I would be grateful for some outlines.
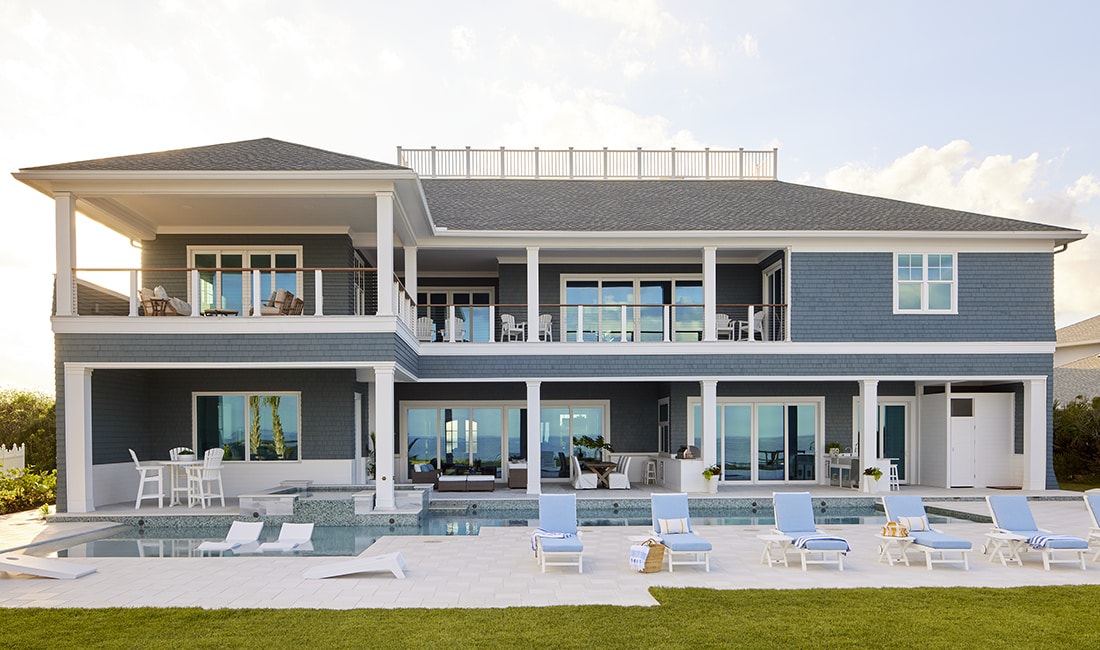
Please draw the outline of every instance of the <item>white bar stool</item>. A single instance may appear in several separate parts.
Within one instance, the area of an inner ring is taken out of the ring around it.
[[[889,467],[889,491],[900,491],[900,483],[898,469],[897,460],[892,460]]]
[[[644,479],[643,483],[646,485],[656,484],[657,480],[656,461],[652,459],[648,459],[645,463],[644,468]]]

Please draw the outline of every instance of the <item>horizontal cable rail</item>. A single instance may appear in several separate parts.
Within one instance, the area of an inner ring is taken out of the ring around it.
[[[461,149],[408,149],[397,147],[398,164],[412,169],[424,178],[441,178],[599,179],[711,179],[776,180],[778,149],[766,150],[676,150],[647,150],[639,148],[631,150],[593,149],[505,149],[475,149],[468,147]]]

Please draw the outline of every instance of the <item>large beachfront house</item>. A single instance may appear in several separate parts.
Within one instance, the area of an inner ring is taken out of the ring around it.
[[[896,460],[903,484],[1056,488],[1051,461],[1051,381],[1055,340],[1052,295],[1054,253],[1084,235],[1075,230],[810,187],[777,180],[775,151],[400,150],[394,165],[266,138],[196,148],[27,168],[14,176],[54,200],[57,259],[55,317],[60,510],[78,512],[132,499],[136,482],[128,448],[144,459],[165,458],[169,447],[224,448],[226,492],[236,495],[300,478],[333,485],[377,481],[377,508],[393,507],[394,484],[408,482],[414,465],[493,474],[503,483],[523,459],[527,494],[547,483],[569,480],[576,436],[603,436],[620,453],[657,460],[657,482],[674,489],[702,490],[701,468],[719,463],[726,485],[778,484],[809,487],[830,482],[828,444],[851,453],[857,468]],[[74,222],[78,211],[131,239],[141,250],[141,269],[79,269]],[[372,437],[377,458],[373,476],[367,470]]]

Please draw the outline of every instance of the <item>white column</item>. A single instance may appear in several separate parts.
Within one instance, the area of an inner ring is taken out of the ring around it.
[[[73,270],[76,261],[75,230],[76,215],[75,208],[76,197],[67,192],[58,192],[55,196],[56,258],[56,316],[72,316],[75,294],[75,281]]]
[[[192,269],[188,272],[189,290],[189,294],[191,298],[191,317],[199,317],[202,315],[201,302],[198,298],[200,297],[200,277],[198,269]]]
[[[251,276],[252,316],[257,318],[262,316],[262,303],[263,299],[261,295],[261,272],[258,270],[251,270]],[[217,300],[215,297],[215,306],[217,306]]]
[[[140,303],[139,299],[138,270],[131,270],[129,273],[130,286],[129,309],[129,317],[138,317],[138,308]]]
[[[64,372],[65,467],[64,471],[66,479],[66,512],[94,512],[93,478],[92,473],[92,441],[91,386],[92,370],[81,366],[72,367],[66,366]]]
[[[527,247],[527,336],[528,342],[539,342],[538,324],[539,316],[539,247]]]
[[[376,426],[375,433],[376,465],[375,470],[376,492],[376,509],[390,510],[395,509],[394,468],[394,367],[391,363],[387,366],[375,367],[374,372],[375,376],[374,389]]]
[[[1038,379],[1023,382],[1024,393],[1023,438],[1024,465],[1023,470],[1023,490],[1046,490],[1047,453],[1048,441],[1047,414],[1050,408],[1047,397],[1047,383],[1045,379]]]
[[[394,279],[393,250],[394,237],[393,230],[393,194],[388,192],[378,192],[376,196],[377,228],[377,252],[376,257],[377,275],[376,280],[377,302],[377,315],[382,316],[393,315],[393,283]]]
[[[703,341],[716,341],[716,258],[716,247],[703,247],[703,292],[704,306]]]
[[[701,409],[702,413],[702,458],[706,467],[712,466],[718,462],[717,455],[717,419],[716,415],[717,403],[717,380],[700,380],[702,401]]]
[[[877,380],[860,380],[861,406],[859,415],[860,421],[859,454],[861,471],[872,466],[878,466],[877,436],[878,416],[878,409]],[[888,471],[888,467],[884,472]]]
[[[417,251],[417,247],[413,246],[404,246],[404,265],[405,271],[404,284],[412,300],[417,300],[418,287],[417,276],[418,272]]]
[[[314,274],[315,276],[314,281],[315,289],[314,304],[315,302],[314,313],[315,316],[323,316],[324,314],[323,300],[324,296],[323,287],[323,271],[320,269],[315,269]]]
[[[365,470],[365,457],[363,451],[362,410],[362,394],[356,391],[353,395],[354,422],[355,450],[354,454],[353,483],[357,484],[361,484],[368,480]]]
[[[541,394],[541,381],[526,381],[527,394],[527,494],[536,495],[541,493],[541,410],[540,406]],[[572,450],[570,446],[570,456]]]

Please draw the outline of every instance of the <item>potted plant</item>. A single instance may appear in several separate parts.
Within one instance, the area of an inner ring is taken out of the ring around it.
[[[613,447],[608,443],[606,443],[602,435],[593,438],[584,434],[583,436],[575,437],[573,441],[575,445],[583,449],[588,450],[587,454],[593,457],[598,457],[600,451],[605,450],[609,452],[614,452]],[[585,457],[585,453],[581,451],[581,458]]]
[[[826,453],[834,457],[838,456],[842,452],[842,447],[840,443],[836,442],[830,442],[825,445],[825,449]]]
[[[192,461],[196,460],[196,456],[193,450],[189,448],[179,448],[177,455],[178,460],[183,461]]]
[[[864,492],[874,493],[879,491],[879,480],[883,475],[882,470],[876,466],[869,466],[863,471],[864,479]]]
[[[707,489],[708,493],[713,494],[717,493],[718,482],[721,475],[722,469],[720,465],[716,464],[704,468],[702,474],[707,483]]]

